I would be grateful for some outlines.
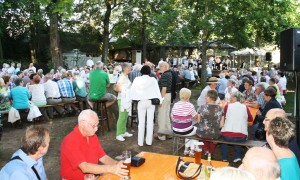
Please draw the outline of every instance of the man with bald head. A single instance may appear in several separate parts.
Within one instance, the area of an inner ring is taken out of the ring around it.
[[[124,166],[122,161],[118,162],[113,159],[106,154],[101,146],[99,139],[95,133],[98,129],[99,124],[99,120],[97,114],[93,111],[89,109],[81,111],[78,117],[78,124],[71,133],[68,134],[64,139],[61,146],[61,164],[60,175],[63,180],[80,180],[84,179],[84,174],[94,174],[111,173],[120,176],[123,180],[123,177],[127,175],[128,171],[129,170],[123,169],[127,167]],[[101,165],[97,164],[101,161]]]
[[[267,131],[270,121],[277,117],[287,118],[284,110],[279,108],[275,108],[270,110],[269,110],[266,115],[264,120],[263,123],[265,126],[265,131]],[[300,167],[300,150],[295,137],[293,137],[289,142],[288,146],[290,150],[294,153],[297,159],[299,165]]]
[[[160,89],[162,98],[164,99],[160,106],[158,108],[158,129],[159,131],[166,130],[171,130],[170,115],[171,98],[172,86],[172,74],[169,70],[169,65],[168,63],[163,61],[159,64],[159,68],[162,74],[158,84]],[[158,136],[158,139],[161,140],[166,140],[166,136]]]
[[[239,168],[249,172],[254,175],[256,180],[274,180],[279,178],[280,174],[280,166],[274,153],[270,149],[263,147],[254,147],[250,149],[249,149],[245,155],[243,159],[242,163]]]

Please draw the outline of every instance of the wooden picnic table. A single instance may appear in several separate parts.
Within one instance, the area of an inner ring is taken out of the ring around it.
[[[130,168],[130,172],[131,180],[153,180],[168,179],[179,180],[179,178],[177,177],[175,172],[177,160],[179,156],[162,154],[155,153],[149,152],[142,152],[137,155],[137,156],[145,158],[145,163],[139,167],[132,167]],[[117,176],[112,174],[106,174],[98,178],[98,180],[117,180],[121,179]],[[212,160],[212,166],[215,168],[225,167],[229,165],[229,163],[228,162],[216,161]],[[184,157],[183,160],[186,161],[194,162],[194,158],[186,157]],[[207,162],[207,161],[202,159],[201,162],[204,166]]]

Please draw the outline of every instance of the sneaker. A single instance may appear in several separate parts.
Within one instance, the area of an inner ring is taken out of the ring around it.
[[[117,140],[122,142],[125,141],[124,137],[121,135],[120,135],[116,136],[116,138]]]
[[[122,137],[132,137],[133,135],[133,134],[126,132],[123,134],[122,133]]]
[[[242,160],[240,159],[242,158],[237,158],[232,161],[235,163],[236,163]]]
[[[224,162],[228,162],[228,160],[221,160]]]
[[[166,140],[166,136],[157,136],[158,140],[165,141]]]

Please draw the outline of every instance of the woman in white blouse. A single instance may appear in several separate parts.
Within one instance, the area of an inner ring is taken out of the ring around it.
[[[160,102],[162,102],[162,99],[157,80],[153,77],[150,77],[151,70],[149,66],[145,65],[141,68],[141,72],[142,76],[138,77],[135,78],[132,85],[131,90],[131,98],[134,100],[138,100],[138,117],[139,121],[138,130],[138,144],[139,146],[143,146],[144,142],[145,126],[145,120],[146,122],[145,116],[147,119],[147,125],[146,144],[148,145],[152,145],[153,135],[154,121],[154,117],[155,105],[152,105],[151,100],[151,99],[156,98],[160,99]]]
[[[117,123],[116,135],[116,139],[120,141],[125,141],[125,137],[130,137],[133,135],[127,132],[126,131],[126,127],[128,116],[129,111],[131,111],[131,103],[130,94],[129,90],[131,86],[131,82],[128,77],[128,75],[131,71],[131,66],[129,63],[126,63],[122,64],[122,72],[119,77],[116,84],[115,89],[118,93],[118,98],[117,96],[118,101],[119,113],[119,117]]]
[[[238,90],[235,86],[235,81],[231,79],[229,79],[228,82],[228,86],[225,90],[225,99],[228,103],[230,100],[230,98],[232,94],[238,91]]]

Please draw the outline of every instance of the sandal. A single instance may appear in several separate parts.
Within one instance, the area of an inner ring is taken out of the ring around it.
[[[190,151],[188,150],[184,150],[184,155],[186,156],[190,154]]]

